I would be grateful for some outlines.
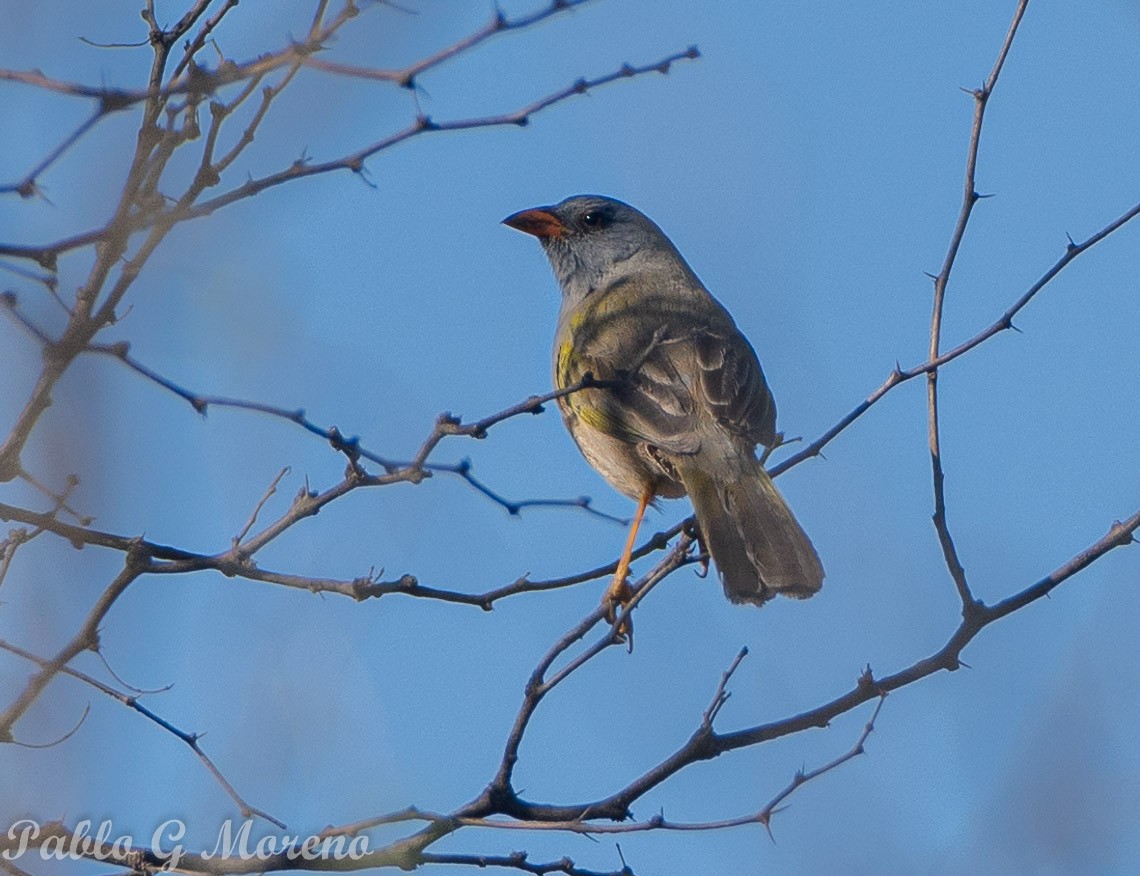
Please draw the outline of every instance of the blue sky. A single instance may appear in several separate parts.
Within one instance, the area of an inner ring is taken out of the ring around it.
[[[784,4],[597,1],[527,32],[504,36],[422,77],[419,107],[439,121],[508,111],[577,80],[698,45],[703,58],[547,109],[528,126],[426,136],[372,158],[367,180],[341,173],[284,186],[176,230],[140,276],[114,338],[127,338],[140,361],[197,390],[299,407],[394,457],[412,453],[443,409],[475,418],[546,389],[558,292],[537,244],[498,224],[506,214],[582,192],[607,193],[635,204],[660,224],[758,349],[787,434],[815,438],[884,380],[893,366],[925,359],[931,291],[959,206],[974,88],[989,71],[1014,9],[1013,2]],[[799,791],[774,822],[775,845],[760,830],[621,837],[624,859],[640,874],[863,873],[1133,873],[1140,867],[1135,632],[1139,600],[1136,549],[1116,551],[1042,601],[986,630],[962,655],[972,669],[930,678],[889,697],[864,756]],[[529,671],[551,642],[597,604],[605,582],[504,601],[493,612],[395,597],[360,604],[207,574],[139,580],[104,622],[105,656],[131,684],[175,687],[147,702],[182,728],[207,732],[202,744],[249,801],[305,831],[413,804],[444,811],[475,795],[492,775]],[[604,796],[686,740],[736,650],[750,647],[719,726],[732,729],[802,712],[848,689],[866,663],[884,675],[938,649],[958,621],[958,603],[933,532],[924,386],[916,380],[895,390],[816,459],[779,479],[829,572],[823,592],[809,602],[777,601],[759,610],[727,604],[714,580],[679,571],[638,610],[636,650],[607,652],[543,704],[523,748],[517,784],[529,799],[566,801]],[[945,369],[940,384],[950,522],[976,595],[994,602],[1047,574],[1137,509],[1139,228],[1130,226],[1080,258],[1023,311],[1017,326]],[[1031,5],[988,113],[978,170],[979,203],[948,291],[943,338],[949,347],[990,323],[1064,252],[1139,201],[1140,8],[1119,1]],[[251,414],[218,410],[205,417],[109,361],[81,360],[61,384],[25,464],[47,480],[80,474],[75,504],[103,528],[205,551],[224,550],[280,467],[292,467],[270,513],[302,486],[334,484],[343,460],[301,429]],[[292,531],[260,556],[265,567],[347,579],[375,568],[473,592],[516,579],[564,575],[614,559],[624,537],[617,527],[576,511],[535,509],[513,519],[455,478],[354,493]],[[184,746],[111,701],[61,678],[17,727],[21,739],[47,741],[70,729],[89,700],[92,712],[76,736],[54,749],[0,749],[2,816],[103,817],[142,837],[164,818],[183,818],[206,845],[233,806]],[[416,110],[407,91],[309,73],[298,77],[231,178],[280,169],[300,155],[329,159],[406,125]],[[692,767],[644,798],[634,814],[697,821],[757,811],[803,766],[819,765],[851,747],[870,711],[867,706],[822,729]],[[13,7],[0,40],[2,66],[120,87],[142,84],[148,51],[94,49],[75,38],[128,42],[145,36],[134,1]],[[0,592],[0,637],[49,654],[69,638],[119,565],[117,555],[40,540],[24,549]],[[599,509],[625,516],[632,508],[587,466],[553,412],[503,423],[483,442],[449,438],[438,459],[470,457],[480,478],[512,498],[592,496]],[[0,241],[43,242],[104,222],[132,144],[134,116],[110,118],[41,180],[48,199],[0,201]],[[373,8],[343,34],[332,57],[386,67],[413,61],[482,25],[489,4],[410,0],[418,14]],[[19,177],[89,111],[86,103],[3,84],[2,182]],[[516,848],[602,870],[621,866],[611,840],[463,831],[440,850],[500,853]],[[305,31],[309,3],[240,6],[217,38],[226,54],[246,58]],[[6,431],[36,370],[38,353],[10,323],[0,321],[0,421]],[[4,273],[28,314],[49,326],[59,319],[33,285]],[[85,252],[61,262],[61,292],[72,296],[90,259]],[[29,666],[0,658],[0,691],[18,691]],[[690,513],[684,500],[649,516],[659,530]],[[36,501],[7,485],[3,501]],[[159,2],[166,22],[182,10]]]

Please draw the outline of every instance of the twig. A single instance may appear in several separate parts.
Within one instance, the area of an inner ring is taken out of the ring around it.
[[[729,682],[743,660],[749,653],[747,647],[742,647],[728,668],[723,672],[713,697],[703,716],[703,724],[711,730],[715,719],[727,701],[730,696],[726,689]]]
[[[55,149],[50,152],[38,163],[18,182],[0,186],[0,194],[16,193],[25,198],[30,198],[39,192],[36,179],[61,157],[73,145],[89,131],[95,124],[108,115],[101,107],[96,110],[66,137]]]
[[[108,586],[92,608],[80,630],[52,659],[45,661],[40,671],[29,680],[24,689],[0,716],[0,742],[12,741],[12,727],[35,701],[57,674],[62,671],[70,661],[82,651],[98,648],[98,627],[116,600],[140,574],[137,556],[129,553],[123,569]]]
[[[282,829],[286,827],[284,823],[261,810],[248,804],[238,793],[199,745],[200,734],[183,731],[168,721],[141,704],[137,694],[130,695],[117,690],[87,674],[68,666],[62,666],[59,671],[82,682],[128,707],[187,744],[197,757],[206,767],[238,807],[243,817],[258,816]],[[44,671],[50,667],[51,662],[4,640],[0,640],[0,648],[36,664]]]
[[[717,732],[703,721],[690,738],[679,748],[623,788],[601,799],[570,804],[543,804],[524,801],[514,795],[489,793],[503,784],[498,779],[478,802],[448,817],[486,818],[496,814],[508,815],[518,821],[563,823],[602,820],[625,821],[634,802],[682,769],[726,753],[818,727],[826,727],[832,720],[864,703],[914,683],[930,675],[959,668],[961,651],[987,626],[1042,597],[1111,550],[1134,542],[1134,533],[1140,528],[1140,509],[1128,519],[1114,523],[1107,534],[1047,576],[991,607],[976,602],[976,610],[965,615],[940,650],[887,677],[875,678],[868,668],[860,677],[854,688],[822,705],[792,717],[735,731]],[[517,738],[529,715],[521,711],[500,773],[509,772],[510,759],[517,750]],[[542,677],[539,673],[528,682],[526,707],[541,689]],[[591,832],[588,825],[581,832]]]
[[[499,115],[469,118],[438,123],[426,116],[420,116],[403,130],[386,136],[359,150],[336,159],[317,163],[298,161],[286,169],[263,177],[249,180],[232,190],[205,201],[186,212],[184,219],[200,218],[230,204],[292,180],[338,171],[363,172],[365,160],[380,152],[423,134],[506,126],[526,126],[533,115],[551,106],[615,81],[655,72],[664,74],[675,61],[700,57],[695,47],[642,66],[624,65],[617,70],[594,79],[579,79],[575,83],[513,111]],[[0,255],[27,256],[25,252],[8,252],[0,245]]]
[[[478,480],[472,473],[472,464],[467,460],[456,463],[428,463],[427,458],[441,440],[451,434],[483,439],[491,427],[505,420],[525,414],[540,414],[548,402],[585,389],[603,385],[588,375],[573,385],[541,395],[537,395],[467,425],[448,413],[440,415],[430,435],[412,461],[400,461],[374,452],[363,446],[359,437],[347,437],[335,426],[323,427],[308,418],[304,408],[291,409],[259,402],[199,393],[188,389],[150,368],[131,355],[127,342],[109,344],[90,343],[87,352],[113,357],[143,377],[186,401],[194,410],[203,415],[212,407],[251,411],[288,421],[325,440],[354,464],[361,458],[378,464],[391,475],[406,469],[454,474],[514,516],[529,507],[577,508],[599,518],[626,525],[629,521],[594,508],[589,498],[559,499],[541,498],[518,500],[508,499]],[[38,328],[10,307],[18,320],[45,343],[50,343]]]
[[[1069,242],[1064,254],[995,321],[966,341],[934,358],[905,370],[896,365],[885,381],[866,398],[818,438],[796,453],[769,469],[770,476],[775,477],[806,460],[820,455],[822,449],[877,403],[894,387],[939,368],[957,359],[996,335],[1013,328],[1013,318],[1071,262],[1140,215],[1140,203],[1138,203],[1081,243]]]
[[[491,867],[517,870],[537,876],[547,876],[547,874],[565,874],[565,876],[633,876],[633,871],[626,866],[617,871],[600,871],[584,869],[576,866],[572,860],[566,857],[554,862],[540,863],[530,861],[526,852],[514,852],[507,855],[439,854],[425,852],[420,857],[422,864],[445,864],[476,867],[481,869]]]
[[[534,580],[525,575],[508,584],[481,593],[470,593],[423,586],[413,575],[403,575],[392,581],[379,581],[372,574],[352,579],[333,579],[295,575],[259,568],[234,553],[234,549],[218,554],[203,554],[147,540],[65,523],[47,514],[0,502],[0,520],[21,522],[66,539],[74,546],[90,545],[126,552],[134,551],[147,559],[146,572],[160,574],[176,574],[213,569],[227,576],[277,584],[318,593],[332,593],[360,600],[396,594],[475,606],[490,611],[496,602],[515,595],[561,589],[612,575],[616,568],[616,561],[582,572],[558,578]],[[647,539],[631,556],[636,559],[667,547],[668,541],[681,531],[689,521],[684,521]]]
[[[508,19],[498,8],[492,18],[485,26],[435,53],[398,70],[385,70],[327,61],[314,55],[305,56],[303,63],[316,69],[340,75],[394,83],[407,88],[413,88],[419,75],[473,48],[494,36],[531,27],[554,15],[571,10],[584,4],[590,0],[551,0],[548,4],[532,13],[515,19]]]
[[[865,752],[865,743],[874,729],[875,724],[887,695],[882,692],[872,713],[855,744],[850,750],[828,763],[811,771],[798,770],[789,784],[783,789],[755,816],[755,820],[766,828],[771,838],[771,818],[776,812],[781,811],[780,804],[806,783],[835,769]]]
[[[685,533],[669,554],[647,575],[633,586],[631,599],[618,615],[604,636],[548,679],[547,676],[556,660],[607,616],[608,606],[602,604],[560,638],[546,653],[532,672],[525,688],[524,696],[508,738],[498,770],[490,786],[497,805],[501,805],[502,799],[513,796],[511,781],[520,746],[530,720],[545,696],[574,672],[602,651],[618,643],[621,639],[619,632],[628,616],[657,583],[690,560],[690,552],[694,539]]]
[[[950,276],[974,206],[980,198],[975,182],[977,162],[986,107],[995,87],[1029,0],[1020,0],[995,64],[983,85],[972,92],[975,104],[975,109],[967,156],[962,204],[942,267],[935,279],[928,359],[932,361],[939,357],[944,300]],[[927,373],[928,429],[934,499],[933,520],[947,568],[956,587],[964,611],[970,611],[974,599],[949,528],[946,511],[945,484],[940,437],[938,394],[938,369],[933,368]]]
[[[84,724],[90,712],[90,704],[86,703],[80,717],[70,730],[66,731],[63,735],[49,742],[43,743],[31,743],[13,738],[9,738],[7,741],[20,747],[31,749],[49,749],[57,746],[71,738]]]
[[[290,468],[286,466],[280,470],[271,483],[262,497],[255,506],[242,530],[232,539],[232,547],[237,548],[256,522],[258,516],[263,507],[275,493],[280,482],[289,472]]]

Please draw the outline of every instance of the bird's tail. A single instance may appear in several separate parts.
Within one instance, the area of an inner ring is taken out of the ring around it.
[[[735,447],[732,452],[718,453],[711,447],[692,456],[675,458],[682,481],[692,501],[703,540],[717,567],[727,597],[734,603],[746,602],[761,605],[778,592],[796,598],[808,598],[820,590],[824,576],[823,568],[813,545],[763,467],[751,452],[742,453]]]

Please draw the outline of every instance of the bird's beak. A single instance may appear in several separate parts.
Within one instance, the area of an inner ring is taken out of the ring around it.
[[[556,238],[562,236],[566,232],[566,227],[560,219],[553,213],[549,207],[542,207],[525,210],[515,213],[503,220],[503,224],[534,236],[540,239]]]

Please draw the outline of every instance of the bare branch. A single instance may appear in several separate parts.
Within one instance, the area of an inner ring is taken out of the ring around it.
[[[974,206],[979,199],[975,180],[978,155],[985,111],[1029,1],[1020,0],[998,57],[983,86],[973,92],[975,110],[967,157],[962,205],[941,270],[935,279],[928,359],[932,361],[939,357],[944,299],[952,270]],[[938,369],[933,368],[927,373],[928,429],[934,497],[933,520],[947,567],[956,587],[964,610],[973,602],[973,596],[950,531],[946,513],[944,474],[940,439],[938,393]]]
[[[889,676],[875,679],[868,667],[853,689],[822,705],[792,717],[745,729],[721,733],[713,731],[703,720],[694,734],[677,750],[619,791],[591,802],[568,804],[537,804],[515,798],[497,799],[501,807],[481,810],[474,806],[457,814],[465,817],[486,817],[492,814],[507,814],[522,822],[579,822],[588,819],[627,820],[632,804],[650,790],[684,768],[740,748],[756,745],[813,728],[826,727],[832,720],[864,703],[911,684],[940,671],[951,671],[959,669],[961,652],[984,628],[1047,594],[1057,586],[1115,548],[1133,543],[1136,530],[1140,528],[1139,510],[1126,520],[1114,523],[1106,535],[1043,579],[993,606],[975,602],[946,642],[938,651]],[[538,691],[533,675],[527,691]],[[512,739],[518,732],[518,721]]]
[[[0,185],[0,194],[15,193],[26,199],[40,193],[36,184],[36,179],[61,157],[99,121],[107,115],[101,108],[96,110],[63,140],[55,149],[50,152],[27,173],[22,179],[15,183],[6,185]]]
[[[801,450],[772,467],[768,472],[774,477],[810,458],[820,455],[823,448],[865,413],[896,386],[937,369],[957,359],[996,335],[1013,328],[1013,318],[1043,289],[1075,259],[1129,223],[1140,214],[1140,203],[1137,203],[1120,216],[1080,243],[1069,243],[1064,254],[995,321],[966,341],[930,360],[905,370],[895,367],[882,385],[819,437]]]
[[[128,707],[187,744],[238,807],[243,817],[247,818],[257,816],[284,830],[285,824],[267,813],[248,804],[238,793],[200,746],[200,734],[183,731],[139,702],[139,695],[129,695],[117,690],[87,674],[68,666],[63,666],[59,671],[82,682]],[[36,664],[43,670],[48,670],[52,662],[1,639],[0,648]],[[72,735],[78,728],[78,724],[68,735]]]
[[[576,866],[570,858],[563,858],[555,862],[539,863],[530,861],[526,852],[514,852],[509,855],[489,856],[465,854],[447,854],[425,853],[420,856],[422,864],[445,864],[473,866],[481,869],[491,867],[511,869],[540,876],[551,874],[566,874],[566,876],[633,876],[633,871],[626,867],[616,871],[599,871],[583,869]]]
[[[40,671],[30,679],[22,692],[0,716],[0,742],[12,741],[12,727],[27,710],[59,672],[83,650],[98,650],[98,626],[116,600],[141,573],[137,554],[128,553],[123,569],[104,591],[90,611],[82,627],[68,644],[42,666]]]
[[[667,73],[673,62],[700,57],[695,46],[684,51],[675,53],[655,62],[641,66],[624,65],[614,72],[592,79],[579,79],[575,83],[513,111],[498,115],[439,122],[421,115],[407,127],[350,154],[326,162],[312,163],[300,160],[285,169],[261,178],[251,179],[235,189],[205,201],[184,213],[183,219],[200,218],[230,204],[292,180],[338,171],[363,172],[365,161],[378,153],[411,139],[429,133],[507,126],[526,126],[533,115],[549,107],[612,82],[649,73]],[[22,255],[0,247],[0,255]]]

